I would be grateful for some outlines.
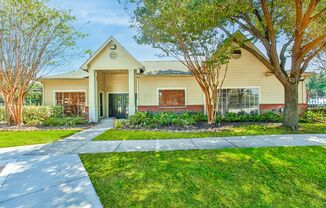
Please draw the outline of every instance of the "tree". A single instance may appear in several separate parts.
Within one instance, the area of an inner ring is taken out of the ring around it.
[[[235,24],[250,37],[254,38],[261,43],[266,50],[268,61],[258,52],[243,45],[245,48],[265,64],[274,74],[284,87],[284,92],[285,104],[283,125],[291,128],[295,130],[298,128],[298,85],[302,75],[310,64],[311,60],[323,52],[325,52],[326,44],[326,15],[325,0],[292,0],[288,1],[280,0],[235,0],[225,1],[215,0],[216,10],[223,14],[225,19],[229,19],[229,24]],[[286,70],[286,63],[289,58],[291,59],[290,70]],[[224,31],[229,31],[228,27],[224,27]]]
[[[218,30],[218,22],[212,7],[210,7],[198,1],[186,0],[179,1],[175,0],[164,0],[158,1],[142,0],[137,2],[137,6],[133,12],[134,16],[134,26],[138,29],[139,33],[137,39],[139,43],[150,44],[156,48],[160,48],[166,54],[174,57],[184,64],[193,75],[205,95],[206,109],[209,124],[214,123],[217,111],[219,96],[219,91],[225,78],[227,71],[231,53],[236,46],[232,45],[232,38],[226,38],[222,31]]]
[[[75,45],[75,39],[83,35],[69,25],[74,19],[68,11],[55,9],[50,7],[47,0],[0,0],[0,95],[3,99],[7,114],[8,124],[17,125],[23,124],[22,108],[26,94],[33,85],[56,64],[65,58],[65,49]]]
[[[41,105],[42,103],[42,84],[38,82],[37,82],[32,85],[34,86],[28,86],[29,90],[26,94],[24,100],[24,104],[31,105]]]
[[[326,75],[325,71],[320,71],[319,73],[315,73],[308,78],[307,83],[307,88],[309,95],[310,98],[326,97]]]

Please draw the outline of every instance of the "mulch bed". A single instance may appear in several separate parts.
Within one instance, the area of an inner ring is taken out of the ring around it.
[[[93,126],[95,125],[93,124],[82,125],[70,126],[24,126],[26,125],[18,126],[13,126],[4,124],[0,124],[0,131],[30,131],[49,130],[80,130],[89,128]]]
[[[169,126],[158,126],[154,128],[147,128],[141,127],[127,126],[122,129],[137,130],[144,130],[171,131],[181,131],[185,132],[189,131],[196,132],[202,132],[213,131],[211,132],[219,131],[232,128],[233,127],[247,125],[280,125],[280,123],[276,123],[256,122],[242,122],[222,123],[210,124],[210,125],[205,122],[200,122],[195,125],[187,126],[177,126],[173,125]]]

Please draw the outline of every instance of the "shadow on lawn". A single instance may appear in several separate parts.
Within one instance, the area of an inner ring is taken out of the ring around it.
[[[299,207],[308,207],[321,206],[325,200],[325,191],[322,187],[322,182],[325,178],[325,163],[323,158],[326,152],[324,147],[283,147],[281,148],[274,148],[213,150],[200,150],[165,152],[118,153],[85,155],[80,156],[91,178],[97,192],[104,206],[109,207],[242,207],[286,207],[290,206]]]

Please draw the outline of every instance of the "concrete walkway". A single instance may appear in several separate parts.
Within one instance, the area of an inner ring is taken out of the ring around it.
[[[0,173],[0,208],[11,208],[15,207],[26,208],[46,208],[50,207],[61,208],[72,207],[93,208],[102,207],[101,203],[89,178],[86,171],[77,154],[66,154],[79,147],[79,144],[85,144],[101,133],[112,127],[112,120],[104,120],[98,125],[94,127],[66,138],[58,142],[44,145],[34,145],[22,147],[4,148],[0,148],[0,166],[5,168]]]
[[[205,149],[233,148],[256,147],[289,146],[311,146],[326,145],[326,134],[302,134],[280,135],[207,138],[183,139],[151,140],[102,141],[90,141],[95,137],[113,126],[111,120],[104,120],[102,123],[92,128],[66,138],[60,141],[49,144],[10,148],[0,148],[0,161],[7,163],[6,167],[0,174],[0,208],[13,207],[102,207],[88,176],[77,154],[84,153],[117,152],[146,151],[163,151],[182,150]],[[4,165],[0,162],[0,166]]]

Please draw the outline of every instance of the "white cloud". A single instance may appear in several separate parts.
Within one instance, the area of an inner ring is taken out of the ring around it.
[[[77,17],[77,21],[83,23],[89,22],[91,23],[107,25],[124,26],[129,26],[130,22],[129,16],[123,8],[123,6],[118,3],[117,0],[110,0],[112,1],[104,0],[105,1],[97,0],[92,1],[86,0],[81,0],[77,1],[73,0],[53,0],[53,4],[57,7],[71,10],[73,14]]]
[[[94,23],[106,25],[111,25],[124,26],[128,26],[130,25],[129,18],[125,16],[118,16],[118,15],[114,13],[110,13],[108,14],[95,14],[97,15],[91,14],[87,15],[87,17],[83,18],[83,19],[88,21],[92,23]]]

